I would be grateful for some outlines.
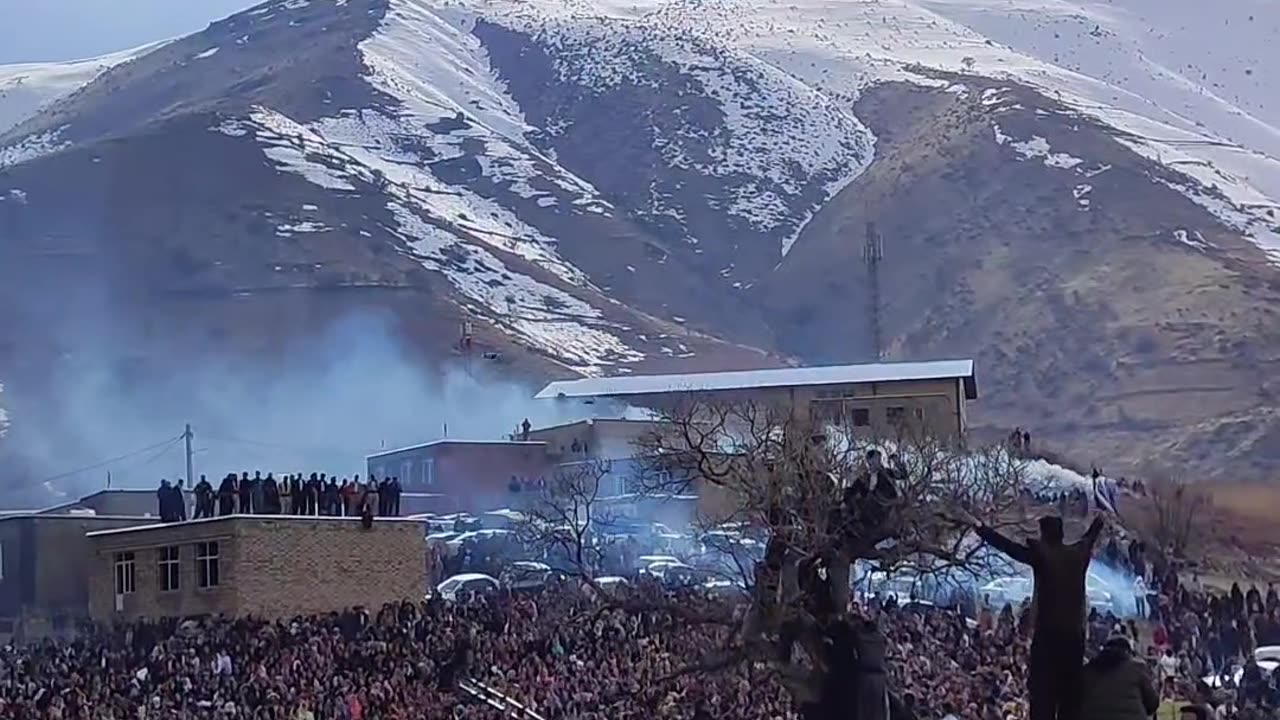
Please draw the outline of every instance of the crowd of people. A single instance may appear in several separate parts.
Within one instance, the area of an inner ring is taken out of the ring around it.
[[[286,475],[277,480],[272,472],[263,477],[260,471],[250,476],[248,472],[226,475],[215,488],[203,474],[191,490],[194,500],[191,516],[195,519],[234,514],[284,514],[297,515],[394,517],[399,515],[402,490],[399,478],[391,476],[380,479],[371,476],[363,483],[358,475],[349,479],[328,476],[324,473],[312,473],[308,478],[299,473]],[[159,514],[163,523],[187,520],[187,499],[181,479],[174,485],[163,479],[157,492]]]
[[[621,720],[653,717],[702,720],[713,706],[717,716],[748,720],[793,720],[787,697],[759,666],[745,665],[709,676],[664,681],[681,663],[721,644],[729,628],[719,624],[687,626],[667,612],[598,612],[585,595],[560,588],[539,594],[498,596],[455,604],[429,600],[278,621],[211,619],[120,626],[63,644],[50,643],[0,649],[0,717],[16,720],[122,720],[140,718],[206,719],[259,718],[286,720],[496,719],[508,716],[500,706],[476,700],[464,687],[475,681],[545,717],[569,720]],[[708,600],[689,597],[683,607]]]
[[[602,598],[574,583],[555,583],[536,591],[446,602],[436,599],[283,620],[205,618],[90,629],[73,641],[0,648],[0,717],[18,720],[235,719],[298,720],[388,720],[430,718],[489,720],[510,716],[503,703],[528,708],[545,720],[798,720],[796,702],[768,663],[726,663],[698,672],[681,672],[724,647],[743,619],[740,601],[695,590],[673,590],[641,579],[625,591],[641,602],[601,605]],[[1103,543],[1097,557],[1135,577],[1141,617],[1123,619],[1095,609],[1089,613],[1084,698],[1107,697],[1089,689],[1125,671],[1137,682],[1137,715],[1114,712],[1108,718],[1148,717],[1159,704],[1172,711],[1159,720],[1264,720],[1280,713],[1280,671],[1268,672],[1254,659],[1257,648],[1280,643],[1280,596],[1274,586],[1213,594],[1191,574],[1120,530]],[[856,598],[854,611],[886,639],[883,672],[895,701],[895,720],[1028,720],[1028,672],[1032,666],[1033,611],[1028,605],[972,608],[966,612],[914,602],[899,606],[893,596]],[[344,481],[318,475],[244,475],[225,477],[216,489],[202,477],[195,489],[195,518],[236,513],[373,516],[398,514],[399,484],[395,478]],[[162,518],[173,521],[187,518],[182,482],[158,490]],[[1077,489],[1035,499],[1053,504],[1091,504],[1091,495]],[[497,562],[498,550],[477,545],[460,562]],[[489,688],[504,702],[482,701],[476,688]]]

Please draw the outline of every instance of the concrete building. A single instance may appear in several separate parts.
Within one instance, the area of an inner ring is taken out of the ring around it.
[[[13,513],[0,516],[0,640],[32,641],[46,637],[70,634],[78,622],[88,618],[89,593],[87,580],[92,566],[92,551],[85,533],[140,525],[153,521],[143,517],[95,515],[88,513]]]
[[[541,441],[486,441],[443,439],[414,446],[374,454],[366,458],[367,474],[377,477],[397,476],[406,493],[429,493],[437,498],[431,509],[446,512],[490,510],[519,504],[519,493],[547,474],[552,463],[546,443]],[[415,505],[417,512],[427,511]]]
[[[88,610],[91,618],[100,622],[165,617],[183,617],[208,614],[251,615],[272,618],[331,611],[354,606],[376,608],[387,602],[421,599],[427,585],[425,541],[422,523],[402,518],[379,519],[366,531],[355,518],[233,515],[180,523],[89,532]]]
[[[75,500],[62,503],[40,511],[43,514],[58,514],[84,512],[100,515],[139,517],[137,518],[158,517],[158,502],[156,489],[126,489],[117,488],[100,490]],[[185,495],[188,508],[193,506],[193,495],[188,491]]]
[[[655,422],[644,420],[596,418],[531,430],[528,439],[545,443],[549,466],[548,473],[573,471],[574,466],[589,465],[594,470],[607,471],[603,478],[605,495],[623,495],[629,492],[629,486],[643,470],[635,460],[637,441],[656,429]]]
[[[553,382],[540,391],[535,398],[589,404],[604,400],[623,402],[636,407],[669,408],[688,398],[722,403],[750,402],[769,403],[805,417],[843,421],[858,431],[890,437],[906,426],[921,428],[939,437],[963,438],[967,428],[967,402],[978,398],[973,360],[949,360],[928,362],[885,363],[667,375],[634,375]]]

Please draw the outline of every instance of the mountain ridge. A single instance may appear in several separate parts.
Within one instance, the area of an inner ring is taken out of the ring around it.
[[[1133,114],[1128,94],[1106,107],[1089,101],[1107,86],[993,43],[943,18],[962,3],[849,3],[825,15],[809,4],[534,2],[423,2],[415,0],[275,0],[113,67],[0,136],[0,229],[11,270],[29,274],[36,254],[51,279],[67,271],[49,259],[49,245],[90,236],[106,285],[132,296],[198,292],[229,303],[265,293],[345,288],[419,296],[429,323],[401,300],[387,300],[411,342],[428,356],[459,362],[458,326],[476,326],[485,352],[509,360],[503,372],[534,377],[902,358],[975,355],[993,390],[977,410],[978,424],[1038,426],[1040,434],[1076,453],[1137,468],[1157,457],[1203,472],[1266,476],[1280,439],[1269,404],[1268,358],[1280,356],[1277,232],[1266,148],[1224,166],[1219,149],[1234,147],[1208,130],[1193,143],[1194,123]],[[884,236],[882,319],[888,341],[875,347],[862,246],[868,222]],[[40,337],[31,313],[9,313],[15,337]],[[0,271],[20,306],[39,290]],[[110,207],[88,213],[76,198],[112,198]],[[0,351],[0,382],[18,374]]]

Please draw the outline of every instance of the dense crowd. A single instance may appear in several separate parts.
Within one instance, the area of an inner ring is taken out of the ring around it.
[[[740,622],[743,606],[698,590],[667,590],[642,580],[625,590],[636,603],[601,605],[598,594],[566,582],[532,592],[446,602],[438,599],[277,621],[211,618],[89,629],[74,640],[0,649],[0,718],[18,720],[235,719],[291,720],[492,720],[509,715],[502,703],[519,704],[547,720],[796,720],[794,702],[771,668],[759,662],[739,662],[689,674],[680,671],[722,649]],[[1123,619],[1095,610],[1089,616],[1090,655],[1101,657],[1119,636],[1149,668],[1166,707],[1196,706],[1214,720],[1263,720],[1280,712],[1280,671],[1269,673],[1252,660],[1256,648],[1280,643],[1280,599],[1274,587],[1210,594],[1192,577],[1121,531],[1098,552],[1101,560],[1134,576],[1141,618]],[[906,717],[927,720],[1026,720],[1031,608],[977,606],[967,615],[916,601],[900,607],[892,596],[858,598],[856,612],[872,621],[885,640],[887,682]],[[395,513],[398,485],[393,478],[361,484],[316,476],[252,477],[227,476],[218,489],[196,487],[198,514],[240,511],[367,515]],[[1049,504],[1089,505],[1091,498],[1077,491],[1035,498]],[[465,552],[460,563],[489,563],[501,553],[480,545]],[[183,504],[180,488],[164,487],[161,502]],[[491,688],[503,702],[482,701],[476,688]],[[161,507],[169,517],[180,511],[171,504]]]
[[[559,589],[538,594],[492,597],[459,604],[431,601],[387,606],[371,613],[362,610],[279,621],[206,619],[158,624],[141,623],[86,635],[69,644],[51,643],[0,650],[0,716],[11,720],[58,719],[124,720],[128,718],[264,718],[274,720],[381,720],[435,718],[491,720],[505,716],[502,709],[476,700],[459,686],[472,679],[549,718],[608,720],[647,717],[700,720],[708,707],[742,720],[790,720],[787,697],[756,666],[744,665],[708,678],[693,676],[663,682],[680,664],[721,643],[729,629],[720,624],[686,626],[666,612],[598,612],[583,593]],[[684,598],[685,610],[708,599]]]
[[[127,718],[317,720],[383,720],[430,718],[497,720],[505,711],[475,699],[464,687],[472,680],[550,720],[623,720],[653,717],[674,720],[794,720],[791,698],[762,664],[743,663],[704,673],[679,675],[677,671],[723,646],[734,622],[689,623],[690,613],[732,621],[735,609],[714,605],[725,601],[695,594],[680,598],[680,617],[663,610],[595,606],[590,594],[565,586],[528,594],[501,595],[459,603],[429,601],[278,621],[205,619],[157,624],[142,623],[86,633],[74,641],[0,650],[0,716],[17,720],[123,720]],[[874,620],[887,639],[889,684],[913,717],[931,719],[1020,720],[1026,717],[1025,671],[1029,646],[1027,608],[983,608],[975,620],[944,609],[869,599],[858,611]],[[1219,718],[1250,720],[1275,711],[1276,677],[1246,673],[1237,697],[1232,683],[1215,692],[1196,679],[1206,667],[1227,667],[1261,640],[1252,629],[1223,639],[1223,630],[1241,617],[1273,618],[1278,606],[1274,590],[1212,598],[1172,583],[1173,593],[1159,595],[1154,645],[1160,653],[1169,648],[1178,664],[1156,660],[1166,698],[1202,702]],[[1101,636],[1139,630],[1135,622],[1094,629]],[[639,584],[634,593],[661,592]]]

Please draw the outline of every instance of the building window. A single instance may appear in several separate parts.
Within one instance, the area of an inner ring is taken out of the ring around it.
[[[428,458],[423,461],[423,470],[424,484],[428,486],[434,485],[434,458]]]
[[[413,464],[411,460],[406,460],[402,462],[401,473],[404,479],[404,484],[414,484],[413,481],[412,472]]]
[[[906,420],[906,407],[895,406],[886,408],[886,419],[891,424],[900,424]]]
[[[159,548],[159,575],[161,591],[175,591],[180,589],[180,549],[177,545]]]
[[[209,588],[218,586],[220,582],[219,545],[216,541],[196,543],[195,560],[196,564],[197,586],[201,588]]]
[[[866,408],[851,408],[850,415],[851,422],[854,427],[868,427],[870,424],[870,411]]]
[[[133,594],[136,590],[135,557],[134,552],[122,552],[114,554],[114,582],[116,595]]]

